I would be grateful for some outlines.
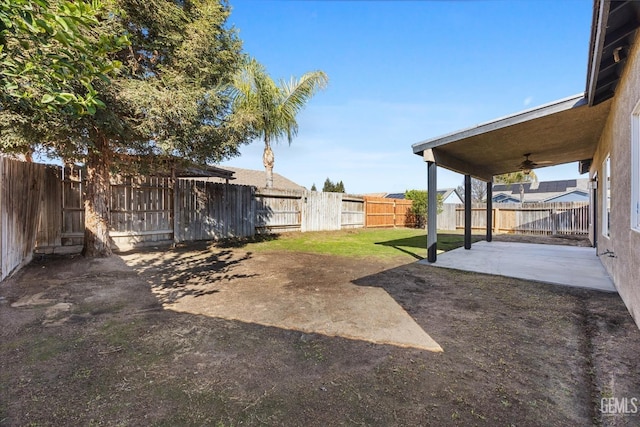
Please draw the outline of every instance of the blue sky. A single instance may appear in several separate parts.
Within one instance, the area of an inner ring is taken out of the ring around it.
[[[320,188],[327,177],[336,182],[342,180],[349,193],[398,192],[416,188],[426,189],[426,165],[411,150],[412,144],[585,91],[592,4],[591,0],[376,1],[231,0],[232,12],[229,23],[236,27],[244,44],[244,50],[263,64],[274,79],[297,77],[307,71],[321,69],[329,75],[329,88],[314,97],[298,118],[299,132],[290,147],[285,139],[275,146],[275,171],[308,188],[314,183]],[[262,143],[258,141],[241,148],[242,155],[222,164],[253,169],[262,169]],[[579,178],[576,164],[536,170],[540,180]],[[455,187],[462,183],[463,176],[438,168],[438,188]]]

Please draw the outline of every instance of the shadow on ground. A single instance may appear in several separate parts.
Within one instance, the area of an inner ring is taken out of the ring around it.
[[[375,244],[391,247],[403,253],[410,255],[418,260],[424,259],[426,255],[427,239],[426,235],[379,242]],[[437,247],[438,251],[447,251],[461,247],[464,243],[462,234],[453,234],[439,233]],[[485,239],[483,235],[472,235],[472,243]]]
[[[220,292],[220,283],[256,277],[257,273],[243,273],[233,272],[244,262],[251,259],[251,252],[247,252],[240,256],[236,256],[233,249],[243,247],[247,244],[247,240],[231,240],[222,244],[217,244],[209,242],[197,242],[187,245],[180,245],[174,248],[150,249],[120,254],[122,259],[150,283],[162,303],[173,303],[188,296],[196,298]]]
[[[609,418],[600,412],[601,398],[635,396],[640,392],[640,379],[630,372],[640,372],[640,363],[633,353],[640,349],[640,332],[617,294],[557,286],[503,277],[432,268],[417,263],[391,269],[355,280],[355,284],[369,287],[380,286],[400,304],[444,349],[444,355],[437,365],[446,372],[458,371],[459,378],[448,377],[448,382],[442,386],[460,396],[473,396],[474,404],[491,406],[493,401],[500,401],[505,408],[520,408],[521,412],[516,418],[504,418],[517,425],[534,423],[533,411],[553,411],[558,417],[553,423],[550,418],[539,425],[551,425],[564,418],[560,424],[585,425],[634,425],[638,420],[638,415]],[[474,383],[488,384],[483,393],[469,388]]]

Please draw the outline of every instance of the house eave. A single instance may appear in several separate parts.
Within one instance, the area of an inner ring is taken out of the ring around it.
[[[584,96],[576,95],[535,108],[443,136],[423,141],[412,146],[414,154],[421,155],[426,161],[433,161],[440,166],[462,174],[468,174],[485,181],[489,181],[496,175],[518,171],[525,154],[531,153],[531,160],[539,163],[537,167],[550,166],[580,161],[592,157],[608,115],[611,103],[607,101],[590,108]]]
[[[586,105],[587,101],[583,94],[578,94],[533,108],[476,125],[472,127],[441,136],[425,140],[412,145],[414,154],[422,156],[425,150],[435,148],[452,142],[457,141],[521,123],[530,121],[535,119]]]

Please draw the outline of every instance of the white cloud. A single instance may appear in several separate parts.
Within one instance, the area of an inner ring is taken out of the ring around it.
[[[532,101],[533,101],[533,97],[531,96],[529,96],[524,99],[523,104],[525,107],[531,105]]]

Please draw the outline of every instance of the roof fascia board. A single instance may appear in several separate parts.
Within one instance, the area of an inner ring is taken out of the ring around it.
[[[595,0],[594,9],[597,8],[597,14],[594,12],[594,21],[592,24],[592,32],[591,36],[589,58],[587,82],[586,94],[589,106],[593,106],[595,99],[595,91],[598,79],[598,70],[604,45],[606,33],[606,24],[608,19],[610,7],[610,0]]]
[[[476,164],[470,164],[446,153],[439,151],[436,149],[429,149],[424,151],[423,158],[424,156],[425,161],[432,161],[439,165],[464,175],[468,174],[483,181],[488,182],[492,181],[493,175],[489,172]]]
[[[586,105],[587,102],[583,94],[579,94],[550,103],[541,106],[487,122],[479,124],[473,127],[427,140],[417,143],[412,146],[414,154],[423,155],[424,151],[456,141],[514,125],[561,112]]]

